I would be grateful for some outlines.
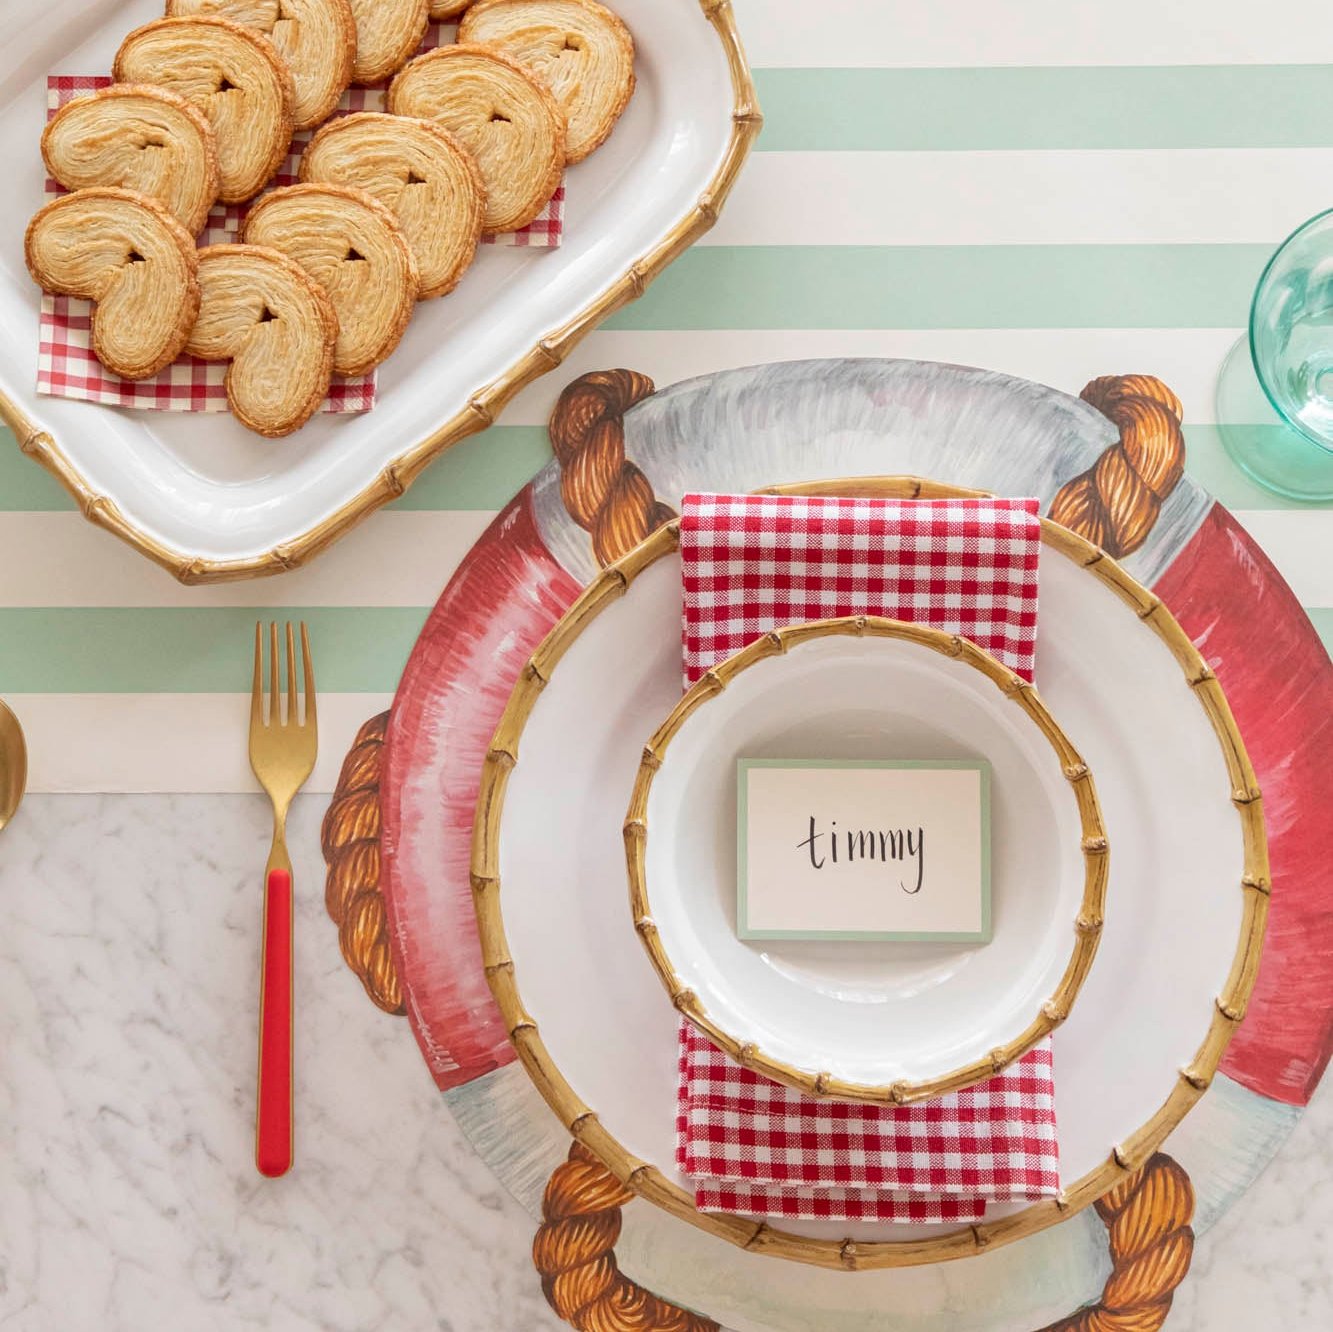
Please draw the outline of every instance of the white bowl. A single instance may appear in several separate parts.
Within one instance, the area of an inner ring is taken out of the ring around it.
[[[717,669],[726,687],[704,677],[649,742],[626,827],[632,905],[641,938],[677,1008],[745,1066],[807,1092],[868,1101],[910,1102],[980,1081],[1024,1053],[1064,1019],[1093,959],[1101,922],[1108,854],[1091,775],[1031,688],[978,648],[933,630],[871,619],[781,630]],[[736,764],[740,758],[941,760],[982,759],[990,764],[992,936],[989,943],[742,940],[736,932]]]

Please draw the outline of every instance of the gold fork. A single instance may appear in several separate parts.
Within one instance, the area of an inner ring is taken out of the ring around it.
[[[293,626],[289,621],[285,630],[287,701],[284,715],[279,684],[279,640],[277,623],[270,624],[269,695],[266,716],[263,683],[264,634],[262,624],[257,623],[249,737],[250,764],[273,805],[274,834],[266,871],[261,981],[255,1159],[258,1170],[267,1177],[281,1176],[291,1168],[293,1153],[292,1102],[292,875],[284,828],[291,801],[312,772],[317,752],[316,694],[307,627],[303,621],[300,626],[304,681],[304,713],[299,716]]]

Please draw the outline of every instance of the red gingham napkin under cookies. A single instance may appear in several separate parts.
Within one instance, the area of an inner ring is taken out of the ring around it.
[[[146,410],[221,412],[229,410],[224,384],[228,362],[204,362],[186,355],[157,375],[142,381],[127,381],[105,369],[92,354],[90,336],[90,302],[44,292],[41,305],[37,389],[42,394]],[[483,237],[483,244],[514,247],[555,248],[562,239],[564,191],[563,183],[538,218],[521,231]],[[374,373],[362,376],[334,379],[322,411],[339,414],[363,412],[375,406],[376,382]],[[112,84],[111,78],[100,76],[54,75],[48,77],[48,120],[68,102]],[[202,246],[236,241],[249,204],[216,205],[197,241]],[[384,87],[351,87],[344,94],[334,115],[384,108]],[[290,154],[269,186],[273,188],[296,183],[301,152],[314,134],[312,130],[295,134]],[[441,25],[432,24],[422,45],[424,51],[442,43]],[[49,177],[44,190],[49,198],[65,192]]]
[[[910,1106],[876,1106],[809,1097],[738,1066],[686,1022],[679,1032],[677,1166],[694,1187],[699,1209],[805,1219],[967,1223],[982,1218],[987,1201],[1055,1197],[1059,1187],[1051,1044],[1045,1040],[1001,1074],[975,1087]],[[686,685],[760,635],[787,623],[857,614],[884,615],[964,634],[1029,680],[1034,673],[1040,528],[1035,499],[967,499],[927,501],[688,494],[680,523],[683,576],[683,642]]]

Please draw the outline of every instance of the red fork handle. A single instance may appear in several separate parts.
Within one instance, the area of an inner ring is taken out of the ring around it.
[[[292,883],[289,871],[275,868],[267,876],[264,906],[255,1161],[261,1175],[279,1177],[291,1168],[293,1153],[292,1078]]]

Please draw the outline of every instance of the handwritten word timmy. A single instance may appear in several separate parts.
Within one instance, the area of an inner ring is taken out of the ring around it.
[[[877,860],[887,865],[892,862],[915,863],[915,883],[911,886],[901,878],[898,885],[904,893],[919,894],[924,880],[924,829],[867,829],[838,831],[836,820],[831,821],[828,831],[820,831],[815,815],[810,815],[808,835],[797,843],[797,848],[807,850],[812,868],[820,871],[827,865],[847,864],[860,860]]]

